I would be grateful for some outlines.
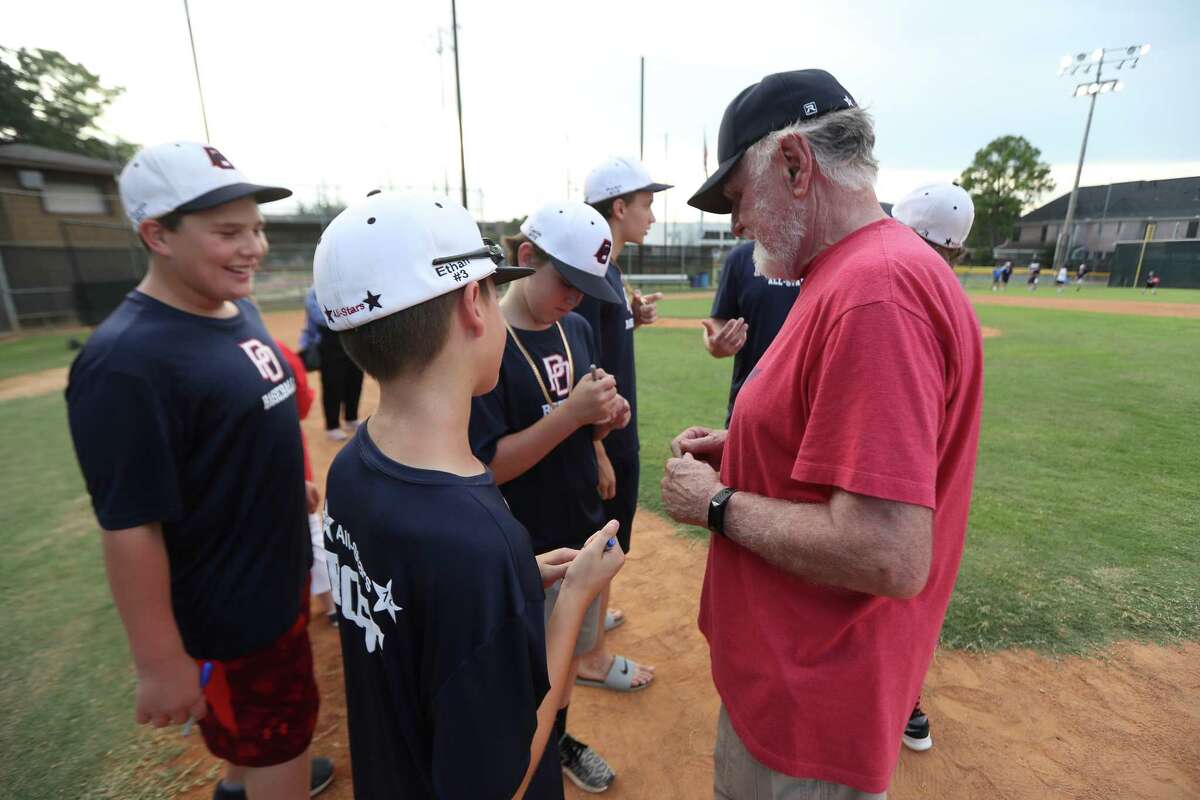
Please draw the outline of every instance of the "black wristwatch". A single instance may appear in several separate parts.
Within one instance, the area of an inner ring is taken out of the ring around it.
[[[729,487],[720,490],[711,498],[708,509],[708,530],[725,537],[724,526],[725,511],[728,501],[737,490]]]

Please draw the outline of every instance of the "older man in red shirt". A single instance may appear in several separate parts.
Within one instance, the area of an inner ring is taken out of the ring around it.
[[[876,168],[872,122],[834,77],[818,69],[770,75],[737,95],[724,114],[719,137],[720,167],[689,202],[708,213],[731,213],[734,235],[754,239],[756,271],[771,278],[805,279],[798,298],[780,332],[742,387],[727,432],[691,427],[674,439],[662,486],[665,507],[676,520],[709,527],[713,534],[701,601],[700,626],[710,644],[713,679],[722,701],[714,761],[717,798],[859,798],[884,796],[894,770],[903,730],[931,660],[958,570],[968,516],[982,399],[982,348],[978,322],[952,271],[914,232],[883,215],[873,190]]]

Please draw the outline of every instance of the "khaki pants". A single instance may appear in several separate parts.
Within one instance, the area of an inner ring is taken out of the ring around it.
[[[877,794],[864,792],[839,784],[810,779],[795,778],[772,770],[758,762],[746,749],[733,729],[723,704],[719,713],[714,754],[714,800],[886,800],[886,793]]]

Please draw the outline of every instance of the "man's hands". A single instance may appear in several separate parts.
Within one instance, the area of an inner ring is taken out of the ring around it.
[[[691,426],[672,439],[671,446],[672,457],[679,458],[686,454],[690,454],[696,459],[708,464],[715,470],[720,470],[724,446],[727,434],[727,430],[711,429],[700,426]]]
[[[663,296],[661,292],[657,292],[647,295],[643,295],[635,288],[632,292],[631,311],[633,316],[635,327],[654,323],[657,319],[658,314],[656,304]]]
[[[139,725],[149,723],[158,729],[169,724],[182,725],[190,716],[199,721],[206,715],[206,703],[199,685],[199,667],[184,651],[178,654],[153,663],[137,666],[137,681],[135,697],[136,720]]]
[[[680,457],[667,460],[661,486],[663,503],[668,514],[678,522],[707,528],[709,500],[722,488],[718,473],[708,464],[696,459],[689,452]]]
[[[724,321],[713,319],[702,320],[704,345],[710,354],[717,359],[732,356],[739,352],[747,341],[748,325],[743,318],[737,318]]]

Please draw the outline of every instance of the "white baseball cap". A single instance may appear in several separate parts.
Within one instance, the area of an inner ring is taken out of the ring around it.
[[[640,191],[657,192],[672,188],[672,185],[653,182],[648,172],[640,162],[632,158],[620,157],[610,157],[590,172],[585,180],[585,203],[593,204],[634,192]]]
[[[289,197],[293,192],[285,188],[265,186],[249,182],[217,148],[207,144],[192,142],[169,142],[141,149],[124,168],[119,178],[119,191],[126,214],[135,229],[146,219],[154,219],[175,211],[190,212],[205,210],[252,195],[260,204]]]
[[[464,208],[448,198],[377,191],[346,208],[329,223],[319,239],[314,258],[314,285],[329,328],[339,331],[355,328],[462,288],[470,282],[491,277],[496,285],[534,273],[533,269],[506,266],[501,247],[483,238],[478,226]]]
[[[974,221],[974,206],[970,195],[958,185],[949,183],[935,183],[919,187],[894,205],[892,216],[915,231],[919,235],[930,243],[949,248],[961,248],[966,240]]]
[[[520,230],[532,242],[548,255],[552,263],[565,280],[582,293],[606,303],[622,303],[623,299],[606,279],[612,245],[610,225],[600,213],[585,203],[569,201],[546,205],[531,214],[522,224]]]

